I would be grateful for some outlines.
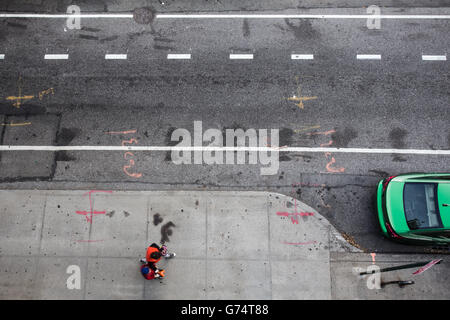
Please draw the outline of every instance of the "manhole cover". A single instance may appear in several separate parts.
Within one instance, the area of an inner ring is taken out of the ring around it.
[[[135,22],[139,24],[149,24],[153,21],[155,14],[154,10],[152,8],[148,7],[144,7],[140,8],[135,9],[133,14]]]

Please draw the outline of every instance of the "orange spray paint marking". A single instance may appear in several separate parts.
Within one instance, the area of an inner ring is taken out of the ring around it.
[[[129,169],[135,165],[135,161],[133,159],[129,159],[129,164],[131,165],[126,165],[123,167],[123,171],[129,176],[134,178],[138,178],[142,177],[142,174],[140,173],[129,173],[128,170]]]
[[[114,131],[104,132],[107,134],[128,134],[135,133],[138,131],[136,130],[130,130],[126,131]]]
[[[345,168],[342,167],[338,168],[332,168],[332,166],[336,161],[334,157],[331,157],[331,161],[326,165],[326,168],[328,172],[337,173],[341,173],[345,171]],[[328,156],[331,156],[331,153],[328,152],[324,154],[328,159]]]
[[[332,130],[321,132],[317,132],[307,133],[307,135],[329,135],[336,132],[334,129]]]
[[[331,140],[327,143],[320,144],[320,147],[323,147],[332,145],[333,141],[334,140]]]

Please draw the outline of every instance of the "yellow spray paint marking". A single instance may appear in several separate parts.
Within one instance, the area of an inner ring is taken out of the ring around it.
[[[315,129],[319,129],[320,127],[320,125],[315,125],[313,126],[309,126],[302,129],[295,129],[294,131],[295,133],[299,133]]]
[[[41,91],[40,93],[39,91],[39,100],[42,100],[44,96],[49,95],[51,93],[53,96],[54,94],[54,90],[53,88],[49,88],[49,89]]]
[[[14,101],[13,106],[19,109],[23,103],[27,101],[35,98],[35,95],[22,95],[22,79],[19,75],[18,84],[17,82],[18,90],[18,96],[10,96],[6,97],[7,102],[8,101]],[[53,88],[49,88],[38,93],[39,100],[42,100],[44,96],[52,94],[53,96],[54,94],[54,90]]]
[[[302,96],[301,93],[301,89],[298,81],[298,77],[296,77],[297,88],[297,92],[298,96],[295,95],[292,97],[287,98],[288,101],[298,101],[298,103],[296,104],[300,109],[304,109],[304,103],[302,102],[307,101],[314,100],[318,98],[317,96]]]
[[[12,123],[6,123],[0,124],[2,126],[9,126],[13,127],[18,126],[24,126],[33,124],[30,122],[19,123],[16,123],[10,122]]]

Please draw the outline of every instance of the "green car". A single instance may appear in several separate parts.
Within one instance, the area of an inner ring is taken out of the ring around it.
[[[388,177],[378,183],[377,194],[377,205],[378,217],[383,234],[387,237],[391,239],[406,243],[421,244],[446,245],[450,244],[450,173],[432,173],[428,174],[424,173],[419,174],[415,173]]]

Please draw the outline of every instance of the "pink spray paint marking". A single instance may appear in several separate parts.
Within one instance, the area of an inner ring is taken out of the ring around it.
[[[76,211],[76,213],[81,215],[85,215],[87,222],[88,222],[92,223],[94,214],[104,214],[107,212],[105,211],[96,211],[93,209],[92,198],[92,193],[112,193],[112,191],[94,190],[92,190],[88,192],[84,195],[89,195],[90,211]]]
[[[370,253],[370,254],[372,258],[372,264],[375,264],[375,259],[376,253]]]
[[[283,244],[292,245],[305,245],[314,244],[318,242],[316,241],[300,242],[288,242],[284,241]]]
[[[96,190],[92,190],[83,195],[89,195],[90,211],[82,211],[80,210],[76,211],[76,214],[84,215],[86,219],[87,222],[92,224],[94,214],[106,214],[106,211],[96,211],[93,209],[92,198],[92,193],[107,193],[112,194],[112,191]],[[77,240],[77,242],[99,242],[104,240]]]

